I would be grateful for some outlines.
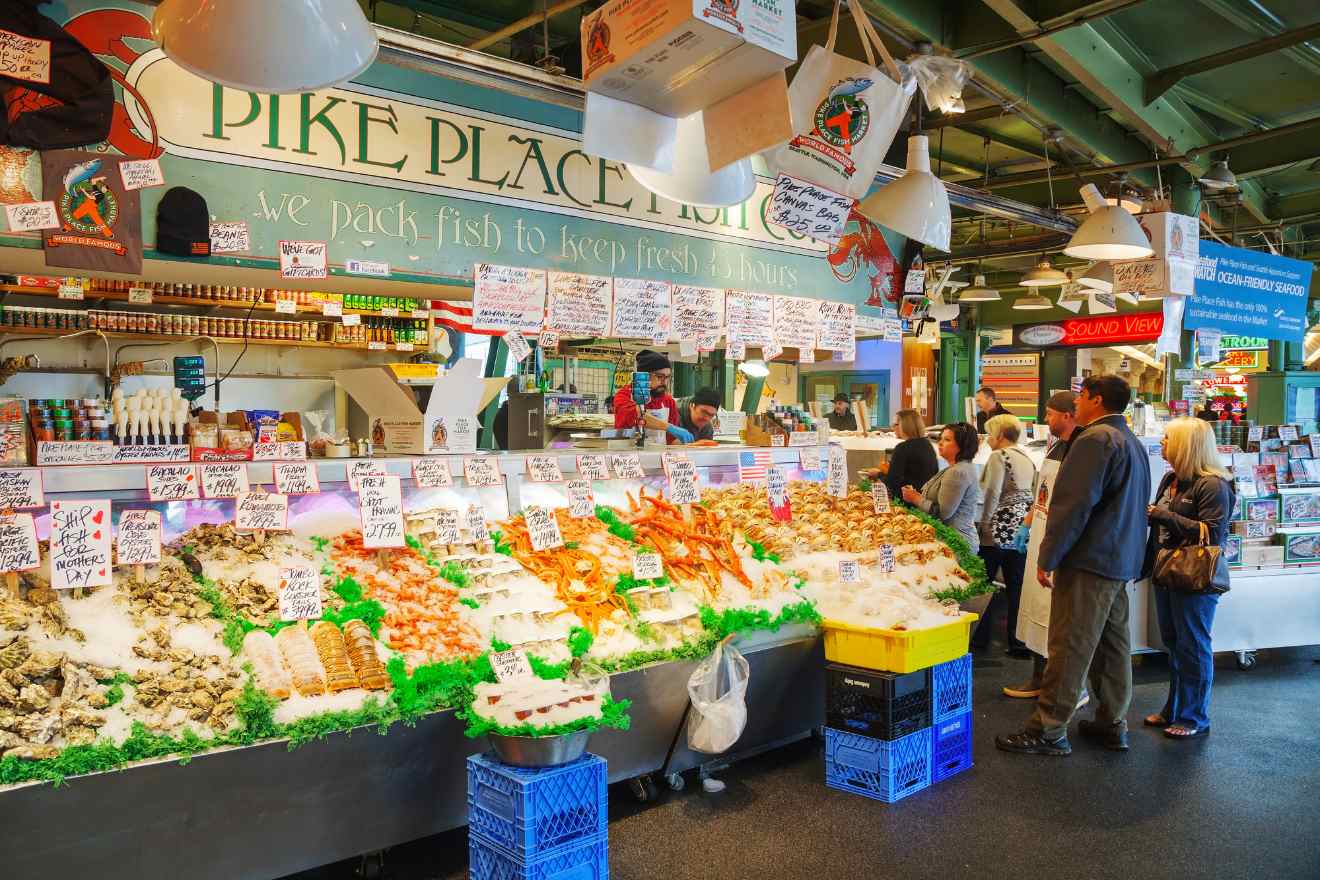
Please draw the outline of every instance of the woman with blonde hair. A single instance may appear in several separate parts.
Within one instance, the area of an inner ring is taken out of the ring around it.
[[[1236,501],[1234,484],[1220,459],[1211,425],[1197,418],[1180,418],[1169,422],[1161,445],[1163,456],[1171,467],[1157,489],[1155,503],[1147,508],[1151,527],[1142,575],[1151,576],[1157,551],[1201,544],[1203,528],[1211,546],[1224,547]],[[1222,559],[1206,588],[1193,592],[1165,588],[1157,582],[1153,584],[1160,631],[1169,656],[1170,690],[1163,710],[1145,718],[1145,725],[1163,728],[1165,736],[1179,740],[1205,736],[1210,730],[1208,708],[1213,678],[1211,630],[1219,595],[1229,590],[1229,571]]]
[[[900,498],[903,485],[924,486],[939,470],[934,446],[925,436],[926,428],[920,415],[915,409],[901,409],[895,415],[895,432],[901,441],[891,454],[886,468],[881,468],[883,479],[891,498]]]
[[[1012,414],[999,414],[985,422],[986,440],[992,452],[982,473],[980,485],[983,502],[977,528],[980,541],[979,553],[986,565],[987,577],[992,580],[1001,575],[1005,589],[994,594],[971,638],[971,648],[979,650],[988,646],[995,616],[1000,608],[1007,606],[1007,654],[1017,657],[1030,657],[1030,652],[1017,634],[1017,621],[1025,568],[1026,553],[1016,548],[1016,533],[1031,505],[1036,473],[1035,465],[1017,445],[1022,431],[1021,422]]]

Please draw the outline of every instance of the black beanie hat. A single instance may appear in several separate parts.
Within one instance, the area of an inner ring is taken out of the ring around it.
[[[698,390],[690,399],[691,405],[700,406],[708,406],[716,408],[720,408],[722,400],[720,392],[714,388],[707,387]]]
[[[172,255],[188,257],[204,257],[210,255],[209,211],[205,199],[195,191],[184,187],[172,187],[162,198],[157,209],[156,251]]]
[[[670,360],[666,354],[650,350],[641,350],[636,356],[636,367],[637,371],[649,373],[672,368]]]

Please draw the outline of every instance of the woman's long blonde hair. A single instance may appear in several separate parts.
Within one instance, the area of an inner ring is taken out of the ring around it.
[[[924,436],[926,428],[918,411],[914,409],[899,409],[896,414],[896,420],[897,426],[904,439],[912,439]]]
[[[1170,421],[1165,430],[1166,449],[1165,456],[1180,481],[1189,482],[1204,476],[1217,476],[1226,480],[1231,480],[1230,474],[1223,465],[1217,447],[1214,432],[1209,423],[1201,419],[1184,417]]]

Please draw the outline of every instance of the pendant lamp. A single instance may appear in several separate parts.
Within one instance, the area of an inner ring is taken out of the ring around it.
[[[1107,261],[1101,261],[1092,264],[1077,280],[1084,287],[1102,291],[1107,293],[1112,292],[1114,279],[1112,264]]]
[[[963,290],[959,298],[959,303],[974,302],[992,302],[1001,300],[1000,292],[987,286],[984,275],[976,275],[972,286]]]
[[[363,72],[375,60],[378,50],[377,33],[355,0],[196,0],[164,0],[154,12],[152,34],[169,58],[183,68],[207,80],[238,89],[266,93],[293,93],[310,91],[345,82]]]
[[[1067,255],[1083,259],[1102,260],[1133,260],[1152,256],[1154,251],[1144,231],[1132,215],[1117,205],[1108,204],[1095,184],[1086,184],[1079,192],[1091,213],[1073,235],[1063,252]]]
[[[928,138],[924,135],[913,135],[908,142],[907,169],[903,176],[875,190],[857,205],[857,211],[869,220],[913,240],[945,252],[950,251],[951,215],[947,191],[942,181],[931,173]]]
[[[744,158],[729,164],[714,172],[710,171],[706,143],[703,113],[698,112],[677,120],[671,173],[632,164],[627,166],[629,173],[647,190],[678,203],[696,207],[725,207],[740,204],[752,196],[756,187],[756,179],[750,159]]]
[[[1054,268],[1047,257],[1043,255],[1037,265],[1023,275],[1020,281],[1021,285],[1027,287],[1041,287],[1060,286],[1068,281],[1066,274]]]
[[[1011,307],[1015,310],[1046,310],[1053,307],[1053,303],[1047,298],[1039,294],[1028,294],[1030,295],[1021,296],[1016,299]]]
[[[1238,185],[1237,178],[1229,168],[1227,158],[1213,161],[1211,167],[1203,177],[1199,178],[1199,183],[1205,188],[1213,190],[1225,190],[1236,189]]]

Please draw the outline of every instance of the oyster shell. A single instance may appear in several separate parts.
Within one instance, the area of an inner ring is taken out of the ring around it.
[[[13,728],[14,732],[33,743],[42,744],[50,742],[60,730],[61,724],[59,716],[53,712],[48,713],[34,713],[19,719]]]
[[[51,699],[45,688],[33,684],[20,689],[15,705],[20,713],[31,713],[38,712],[48,707]]]
[[[0,669],[15,669],[26,660],[31,651],[27,638],[19,637],[15,638],[6,645],[0,648]]]
[[[40,760],[53,759],[59,755],[60,750],[56,747],[43,745],[23,745],[5,750],[3,757],[11,757],[26,760]]]
[[[15,669],[19,674],[34,678],[44,677],[52,675],[60,668],[64,661],[64,655],[52,652],[40,651],[34,651]]]

